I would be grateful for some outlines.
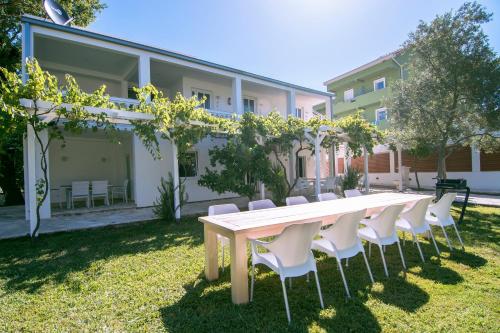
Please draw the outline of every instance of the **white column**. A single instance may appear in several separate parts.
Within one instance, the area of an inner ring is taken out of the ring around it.
[[[340,174],[339,170],[338,169],[338,162],[337,151],[337,147],[335,144],[332,148],[333,152],[333,164],[334,168],[333,172],[333,176],[336,176]]]
[[[333,101],[331,97],[330,97],[326,100],[325,105],[325,110],[326,118],[330,120],[333,119]]]
[[[50,205],[51,200],[50,181],[50,173],[49,152],[50,148],[48,148],[46,154],[47,154],[46,158],[47,162],[47,173],[48,191],[47,196],[45,200],[40,209],[40,215],[42,219],[51,218],[51,203]],[[36,179],[39,180],[43,179],[43,172],[41,169],[42,149],[37,141],[35,141],[35,155],[36,153],[35,167]],[[44,145],[46,145],[48,141],[48,130],[43,130],[39,135]]]
[[[366,148],[367,147],[363,147],[364,163],[364,181],[365,193],[369,194],[369,179],[368,160],[368,152]]]
[[[287,92],[287,110],[286,115],[287,113],[287,117],[291,115],[292,116],[296,116],[296,93],[294,89],[292,89]]]
[[[238,115],[242,115],[244,111],[243,107],[243,103],[242,86],[241,78],[237,77],[235,77],[232,81],[232,94],[233,112],[237,114]]]
[[[30,235],[33,233],[36,226],[36,170],[35,165],[36,161],[35,144],[35,138],[34,131],[31,126],[28,125],[27,129],[26,140],[26,159],[27,165],[25,165],[26,174],[25,181],[27,178],[27,184],[25,184],[25,191],[28,195],[26,196],[25,203],[27,207],[27,214],[26,218],[29,222],[29,227]]]
[[[398,164],[399,182],[399,191],[403,191],[403,179],[402,160],[402,148],[400,144],[397,145],[398,159]]]
[[[480,150],[473,146],[471,148],[471,154],[472,168],[472,172],[480,172]]]
[[[328,153],[329,155],[329,177],[334,177],[336,172],[336,162],[335,164],[336,158],[336,148],[334,144],[330,149]]]
[[[395,172],[395,165],[394,161],[395,157],[395,152],[393,150],[389,150],[390,173],[392,178],[392,174],[396,173]]]
[[[26,64],[26,60],[33,57],[33,43],[31,27],[30,23],[22,23],[22,37],[21,41],[22,43],[22,53],[21,57],[22,57],[21,61],[22,67],[22,79],[23,83],[26,83],[27,77]]]
[[[265,184],[262,182],[260,182],[260,199],[263,200],[265,199]]]
[[[139,87],[143,87],[150,83],[151,82],[150,75],[150,57],[145,55],[141,55],[139,58]]]
[[[295,109],[296,107],[296,94],[294,89],[290,89],[292,90],[287,91],[287,102],[286,119],[287,117],[295,115],[296,111]],[[296,162],[295,158],[294,149],[292,149],[292,151],[289,157],[289,180],[292,185],[295,180],[296,176]]]
[[[315,141],[315,164],[316,162],[315,169],[315,190],[316,198],[319,198],[319,194],[321,193],[321,185],[320,180],[321,176],[320,172],[321,170],[321,147],[320,145],[322,140],[324,136],[320,135],[317,135]]]
[[[176,144],[172,142],[172,158],[173,168],[172,172],[174,184],[174,207],[178,207],[175,211],[175,217],[177,220],[180,219],[181,215],[180,204],[180,187],[178,167],[178,152]]]

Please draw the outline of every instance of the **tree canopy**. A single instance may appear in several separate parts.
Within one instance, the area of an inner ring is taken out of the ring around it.
[[[389,115],[392,135],[395,139],[409,149],[416,150],[423,142],[438,154],[438,176],[444,178],[446,174],[445,159],[458,147],[474,145],[489,151],[500,144],[495,132],[500,129],[500,59],[489,44],[488,38],[482,30],[481,25],[491,20],[492,15],[476,2],[467,2],[456,11],[451,11],[437,17],[429,23],[421,22],[405,43],[403,52],[409,53],[408,78],[394,84],[388,104],[391,110]]]

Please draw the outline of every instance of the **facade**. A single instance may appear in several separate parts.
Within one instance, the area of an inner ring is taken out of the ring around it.
[[[395,80],[404,79],[407,74],[405,66],[409,58],[403,53],[397,51],[375,59],[375,60],[325,82],[328,91],[336,95],[333,106],[333,118],[340,118],[360,111],[366,120],[377,125],[381,129],[386,129],[388,115],[391,111],[384,104],[385,98],[391,95],[391,86]],[[370,156],[368,168],[370,184],[389,186],[401,185],[416,187],[415,171],[417,171],[421,188],[433,188],[436,182],[434,178],[437,174],[437,155],[432,155],[424,159],[415,160],[404,151],[401,152],[401,163],[398,159],[398,153],[389,150],[387,146],[382,145],[375,148],[374,155]],[[500,153],[486,154],[476,149],[464,148],[453,153],[447,160],[447,178],[465,178],[472,190],[488,192],[500,192]],[[364,171],[363,158],[347,161],[342,148],[337,155],[337,164],[341,171],[348,163]],[[401,173],[398,171],[401,164]]]
[[[172,99],[178,92],[187,97],[195,96],[207,98],[204,107],[213,114],[220,117],[227,117],[249,111],[263,116],[274,110],[286,118],[290,115],[308,118],[317,115],[331,117],[332,94],[284,82],[155,47],[140,44],[79,28],[58,25],[37,17],[26,16],[22,18],[23,38],[23,72],[26,58],[35,57],[43,69],[52,73],[63,83],[65,73],[72,74],[84,91],[92,91],[104,84],[115,103],[135,104],[132,87],[139,87],[151,83]],[[68,137],[65,148],[56,143],[49,148],[50,195],[41,217],[50,217],[52,204],[64,203],[66,196],[57,189],[79,180],[107,180],[112,184],[122,184],[126,180],[130,181],[130,195],[137,207],[153,206],[158,194],[157,188],[162,178],[166,178],[169,172],[175,176],[180,174],[176,156],[176,148],[166,141],[161,142],[162,160],[154,160],[137,137],[126,131],[131,125],[128,120],[140,117],[137,113],[112,110],[104,110],[112,118],[118,121],[123,131],[122,145],[118,146],[108,142],[102,133],[89,133]],[[199,177],[209,165],[208,150],[213,146],[223,144],[224,139],[208,137],[198,144],[193,151],[192,167],[181,176],[186,177],[186,190],[190,201],[210,200],[235,196],[232,192],[220,195],[198,185]],[[25,144],[25,194],[34,193],[35,181],[39,174],[36,147],[29,132]],[[304,151],[302,171],[306,177],[315,177],[314,156]],[[323,176],[327,176],[329,171],[326,152],[322,152]],[[26,213],[28,219],[32,215],[34,198],[27,198]],[[291,169],[287,172],[293,177],[297,174]],[[295,164],[290,162],[290,168]]]

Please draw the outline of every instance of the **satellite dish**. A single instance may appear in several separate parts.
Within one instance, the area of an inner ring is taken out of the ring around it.
[[[56,1],[52,0],[44,0],[44,7],[48,15],[52,20],[54,23],[62,25],[68,25],[73,19],[74,18],[70,18],[66,12]]]

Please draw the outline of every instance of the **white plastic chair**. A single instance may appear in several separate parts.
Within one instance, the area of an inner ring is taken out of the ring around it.
[[[347,259],[355,256],[361,252],[363,256],[370,278],[371,282],[374,283],[373,276],[362,244],[357,232],[360,221],[366,214],[366,209],[365,209],[354,212],[345,214],[339,217],[336,222],[326,229],[320,231],[319,233],[322,238],[313,241],[312,248],[319,251],[326,253],[328,256],[336,258],[340,270],[347,296],[351,297],[344,273],[341,262],[342,259]]]
[[[348,189],[350,190],[345,190],[344,193],[345,197],[348,198],[362,196],[362,193],[357,189]]]
[[[127,179],[125,179],[123,183],[123,186],[113,186],[111,189],[111,201],[113,205],[114,203],[114,199],[115,195],[120,196],[122,197],[124,202],[127,203],[128,203],[128,186],[129,180]]]
[[[401,205],[392,205],[387,207],[379,214],[377,216],[370,219],[364,219],[363,222],[367,227],[358,230],[359,237],[365,240],[369,243],[369,255],[371,255],[371,243],[378,245],[380,250],[386,276],[389,276],[385,259],[383,247],[396,243],[398,247],[403,265],[404,269],[406,269],[406,265],[395,227],[395,222],[399,215],[404,209],[405,205],[399,204]]]
[[[89,185],[89,181],[73,181],[71,187],[71,206],[74,210],[74,203],[75,199],[84,199],[86,202],[86,207],[90,209]]]
[[[335,190],[336,185],[336,181],[335,177],[327,177],[322,187],[327,192],[331,191],[334,192]]]
[[[215,205],[209,206],[208,213],[209,216],[234,213],[240,212],[239,208],[234,204],[221,204],[219,205]],[[225,250],[224,252],[224,247],[230,245],[230,240],[226,237],[219,234],[217,234],[217,238],[221,245],[222,249],[222,271],[224,272],[224,257]]]
[[[304,204],[309,203],[309,201],[303,196],[295,196],[293,197],[287,197],[286,200],[286,205],[288,206]]]
[[[422,262],[425,262],[424,256],[417,237],[418,234],[425,234],[429,232],[432,240],[437,252],[439,257],[440,253],[436,243],[431,229],[429,225],[425,219],[426,212],[431,199],[422,199],[418,201],[409,209],[405,210],[400,214],[400,218],[396,222],[396,228],[404,232],[409,232],[416,243]],[[403,241],[403,245],[406,243]]]
[[[299,178],[296,183],[295,188],[299,193],[300,194],[305,192],[307,195],[310,185],[308,180],[304,178]]]
[[[314,272],[321,308],[324,308],[320,285],[317,273],[316,262],[311,247],[313,239],[320,229],[321,222],[312,222],[314,223],[294,224],[286,227],[280,235],[270,242],[266,242],[258,240],[250,240],[252,252],[251,284],[250,301],[253,301],[253,295],[255,275],[255,265],[262,264],[267,266],[279,275],[281,280],[288,322],[292,321],[291,320],[285,284],[285,279],[305,275],[312,271]],[[258,253],[258,246],[262,246],[270,252]]]
[[[336,194],[329,192],[325,193],[321,193],[318,195],[318,199],[320,202],[323,201],[327,201],[334,200],[338,199],[338,196]]]
[[[276,205],[269,199],[264,199],[262,200],[250,201],[248,204],[248,208],[250,211],[255,210],[267,209],[272,208],[276,208]]]
[[[94,199],[99,198],[103,198],[106,205],[109,206],[109,198],[108,183],[107,179],[102,181],[93,181],[91,182],[92,186],[91,198],[93,207],[95,206],[95,202]]]
[[[463,250],[465,250],[464,245],[461,238],[457,228],[454,220],[450,213],[451,206],[457,195],[456,193],[446,193],[436,204],[429,206],[425,219],[428,224],[437,226],[441,227],[446,240],[451,252],[453,249],[445,229],[446,226],[453,226]]]

